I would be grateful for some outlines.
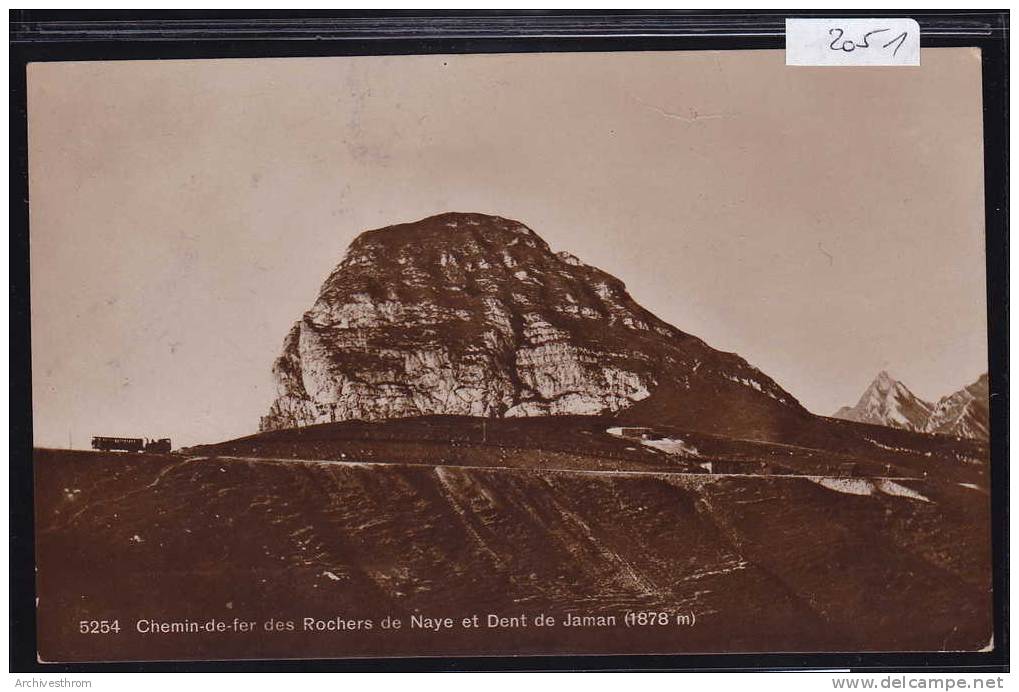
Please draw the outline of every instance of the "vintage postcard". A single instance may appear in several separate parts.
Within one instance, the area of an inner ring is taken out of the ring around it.
[[[919,67],[787,67],[782,50],[427,55],[268,59],[138,60],[32,63],[27,80],[38,658],[46,662],[379,657],[810,652],[976,652],[993,646],[987,308],[981,58],[978,48],[925,48]]]

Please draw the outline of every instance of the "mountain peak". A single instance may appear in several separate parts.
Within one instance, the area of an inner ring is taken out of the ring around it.
[[[926,427],[926,431],[966,438],[989,439],[989,385],[988,376],[985,372],[979,376],[975,382],[952,394],[942,397],[934,406]]]
[[[478,242],[503,242],[516,240],[547,249],[547,244],[533,231],[521,222],[499,216],[473,212],[445,212],[411,222],[392,225],[363,232],[351,243],[350,250],[355,251],[378,247],[392,248],[412,244],[417,245],[454,244],[472,241]]]
[[[832,417],[910,430],[984,439],[988,437],[988,397],[987,374],[981,375],[977,381],[957,392],[941,398],[936,404],[924,401],[912,393],[907,386],[882,370],[869,386],[855,406],[840,408]]]
[[[833,415],[838,418],[911,430],[923,430],[930,413],[931,404],[914,395],[905,385],[891,376],[886,370],[882,370],[867,388],[855,406],[842,408]]]
[[[745,425],[747,420],[776,420],[807,415],[797,401],[769,378],[735,354],[722,353],[656,317],[633,300],[621,280],[564,252],[554,253],[540,236],[518,220],[484,214],[451,212],[361,233],[351,244],[343,260],[323,284],[316,302],[294,325],[273,368],[279,395],[262,423],[263,430],[348,419],[371,420],[433,414],[488,416],[525,416],[571,414],[613,414],[666,390],[677,411],[701,427]]]

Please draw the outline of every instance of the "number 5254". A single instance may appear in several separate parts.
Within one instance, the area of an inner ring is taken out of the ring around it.
[[[81,634],[107,634],[120,632],[119,620],[81,620],[79,623],[79,630]]]

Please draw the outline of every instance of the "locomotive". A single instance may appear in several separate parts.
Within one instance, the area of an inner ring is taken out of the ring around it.
[[[96,450],[107,451],[141,452],[154,453],[169,453],[171,449],[171,442],[170,438],[151,439],[95,436],[92,439],[92,448]]]

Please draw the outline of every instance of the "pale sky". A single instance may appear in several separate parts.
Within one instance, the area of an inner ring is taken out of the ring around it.
[[[885,368],[923,398],[934,399],[966,385],[987,369],[985,299],[980,56],[978,49],[923,49],[921,68],[786,68],[782,51],[675,52],[43,63],[28,67],[34,424],[36,445],[86,447],[92,434],[172,437],[175,445],[215,441],[255,432],[275,393],[269,370],[288,329],[308,307],[351,240],[361,231],[450,211],[493,213],[522,221],[550,243],[622,279],[635,299],[663,319],[721,349],[740,353],[818,414],[853,404],[876,373]]]

